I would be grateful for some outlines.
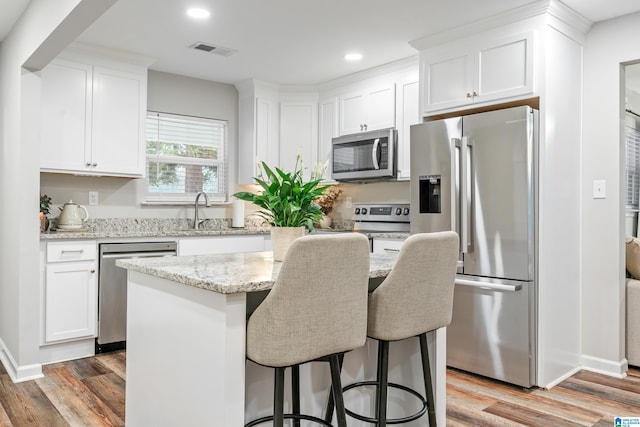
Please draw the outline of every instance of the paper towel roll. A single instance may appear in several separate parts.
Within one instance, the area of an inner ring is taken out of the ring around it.
[[[232,227],[236,228],[240,228],[244,227],[244,201],[237,199],[233,199],[233,210],[232,223]]]

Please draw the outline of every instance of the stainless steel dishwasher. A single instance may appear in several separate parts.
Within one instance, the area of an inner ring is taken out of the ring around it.
[[[99,272],[98,329],[98,335],[95,348],[96,353],[100,353],[125,348],[126,344],[127,287],[127,270],[115,266],[116,259],[152,257],[176,256],[177,243],[173,241],[164,241],[162,242],[109,243],[99,244]]]

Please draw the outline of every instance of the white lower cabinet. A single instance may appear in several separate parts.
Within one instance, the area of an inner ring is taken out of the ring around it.
[[[178,247],[178,255],[182,256],[191,255],[199,255],[246,252],[257,252],[265,250],[265,243],[264,236],[260,235],[251,235],[247,236],[231,236],[213,237],[209,238],[201,237],[186,239],[180,239]]]
[[[373,238],[373,246],[372,253],[398,253],[404,241],[403,239],[389,239]]]
[[[44,340],[45,344],[62,341],[95,337],[97,328],[97,286],[96,241],[90,241],[80,242],[66,241],[64,242],[51,242],[47,244],[47,253],[45,269],[43,300]]]

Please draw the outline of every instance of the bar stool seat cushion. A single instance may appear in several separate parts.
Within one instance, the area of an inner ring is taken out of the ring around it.
[[[366,236],[356,233],[340,235],[311,235],[296,239],[287,253],[284,262],[274,268],[281,268],[276,282],[268,296],[249,318],[247,326],[247,357],[257,363],[273,367],[286,367],[310,361],[328,355],[345,352],[363,346],[366,340],[367,296],[369,269],[369,244]]]
[[[458,246],[458,237],[456,232],[446,232],[415,234],[409,237],[403,244],[396,264],[391,272],[378,288],[369,295],[368,326],[368,336],[379,340],[394,341],[416,336],[446,326],[451,322],[454,286]],[[449,282],[451,286],[429,286]]]

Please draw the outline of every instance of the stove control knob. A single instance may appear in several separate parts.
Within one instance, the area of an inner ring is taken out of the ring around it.
[[[363,215],[366,215],[367,213],[367,208],[362,208],[361,211]]]
[[[402,209],[398,207],[397,209],[396,207],[395,214],[396,215],[401,215],[402,211]]]
[[[355,208],[355,213],[356,215],[360,214],[360,208]]]
[[[409,215],[409,208],[404,208],[403,211],[403,215]]]

